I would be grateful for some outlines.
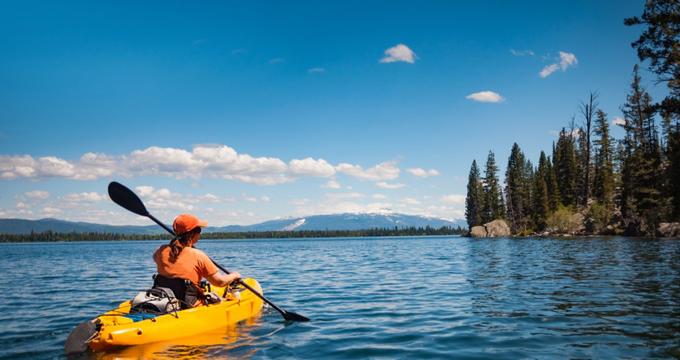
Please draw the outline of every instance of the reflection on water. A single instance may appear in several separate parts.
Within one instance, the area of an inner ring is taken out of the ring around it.
[[[218,332],[174,342],[121,349],[109,353],[88,355],[98,359],[155,358],[189,359],[328,358],[621,358],[680,357],[680,241],[627,239],[471,239],[452,237],[419,238],[204,241],[198,244],[222,264],[260,281],[267,296],[280,306],[313,319],[308,323],[285,324],[277,313],[268,309],[258,319]],[[73,326],[112,307],[150,285],[154,267],[150,255],[159,242],[98,242],[94,243],[0,244],[0,291],[6,295],[0,305],[0,357],[33,359],[61,357],[63,342]]]
[[[250,358],[256,350],[247,346],[254,341],[254,335],[250,333],[252,328],[260,325],[259,318],[218,331],[207,332],[197,336],[178,339],[170,341],[122,348],[95,354],[86,354],[83,358],[107,360],[148,359],[208,359],[218,357],[241,358],[241,359]],[[228,355],[237,348],[248,347],[244,353],[237,357]]]

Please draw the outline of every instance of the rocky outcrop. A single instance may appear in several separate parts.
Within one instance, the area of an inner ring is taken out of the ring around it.
[[[510,228],[504,220],[498,219],[485,224],[482,226],[476,226],[472,227],[470,231],[469,236],[474,237],[500,237],[511,236],[511,232]]]
[[[478,238],[479,237],[487,237],[487,232],[484,226],[475,226],[473,227],[472,227],[469,233],[469,236]]]
[[[680,237],[680,223],[676,222],[672,223],[660,223],[658,228],[657,231],[657,236],[664,237]]]
[[[509,225],[503,220],[498,219],[490,222],[484,225],[486,229],[488,237],[502,237],[511,235],[511,231]]]

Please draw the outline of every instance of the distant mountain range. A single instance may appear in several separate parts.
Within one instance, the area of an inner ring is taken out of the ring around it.
[[[305,217],[272,220],[256,224],[243,226],[239,225],[233,225],[221,227],[207,227],[206,232],[247,232],[270,231],[317,230],[362,230],[374,228],[387,228],[430,227],[439,228],[443,226],[455,227],[459,226],[466,227],[465,220],[450,221],[442,219],[412,215],[398,214],[357,214],[345,213],[330,215],[317,215]],[[135,234],[159,234],[165,231],[156,225],[138,226],[121,226],[69,221],[48,218],[37,220],[15,219],[0,219],[0,233],[13,234],[25,234],[48,231],[59,232],[89,232]]]

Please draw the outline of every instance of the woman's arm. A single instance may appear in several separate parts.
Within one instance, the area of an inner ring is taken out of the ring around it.
[[[222,287],[226,286],[232,282],[240,278],[242,276],[237,272],[233,272],[229,274],[223,274],[218,271],[212,275],[207,277],[207,279],[212,285]]]

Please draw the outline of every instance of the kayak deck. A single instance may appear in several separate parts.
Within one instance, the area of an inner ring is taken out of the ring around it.
[[[229,326],[257,315],[263,307],[263,301],[249,290],[243,289],[238,296],[228,291],[220,303],[205,305],[161,315],[130,314],[131,301],[125,301],[116,308],[96,318],[99,330],[89,342],[89,348],[95,351],[100,351],[115,347],[137,345],[169,340],[192,336]],[[242,280],[255,290],[262,294],[261,287],[255,279],[249,278]],[[211,291],[221,296],[225,293],[225,288],[213,286]]]

